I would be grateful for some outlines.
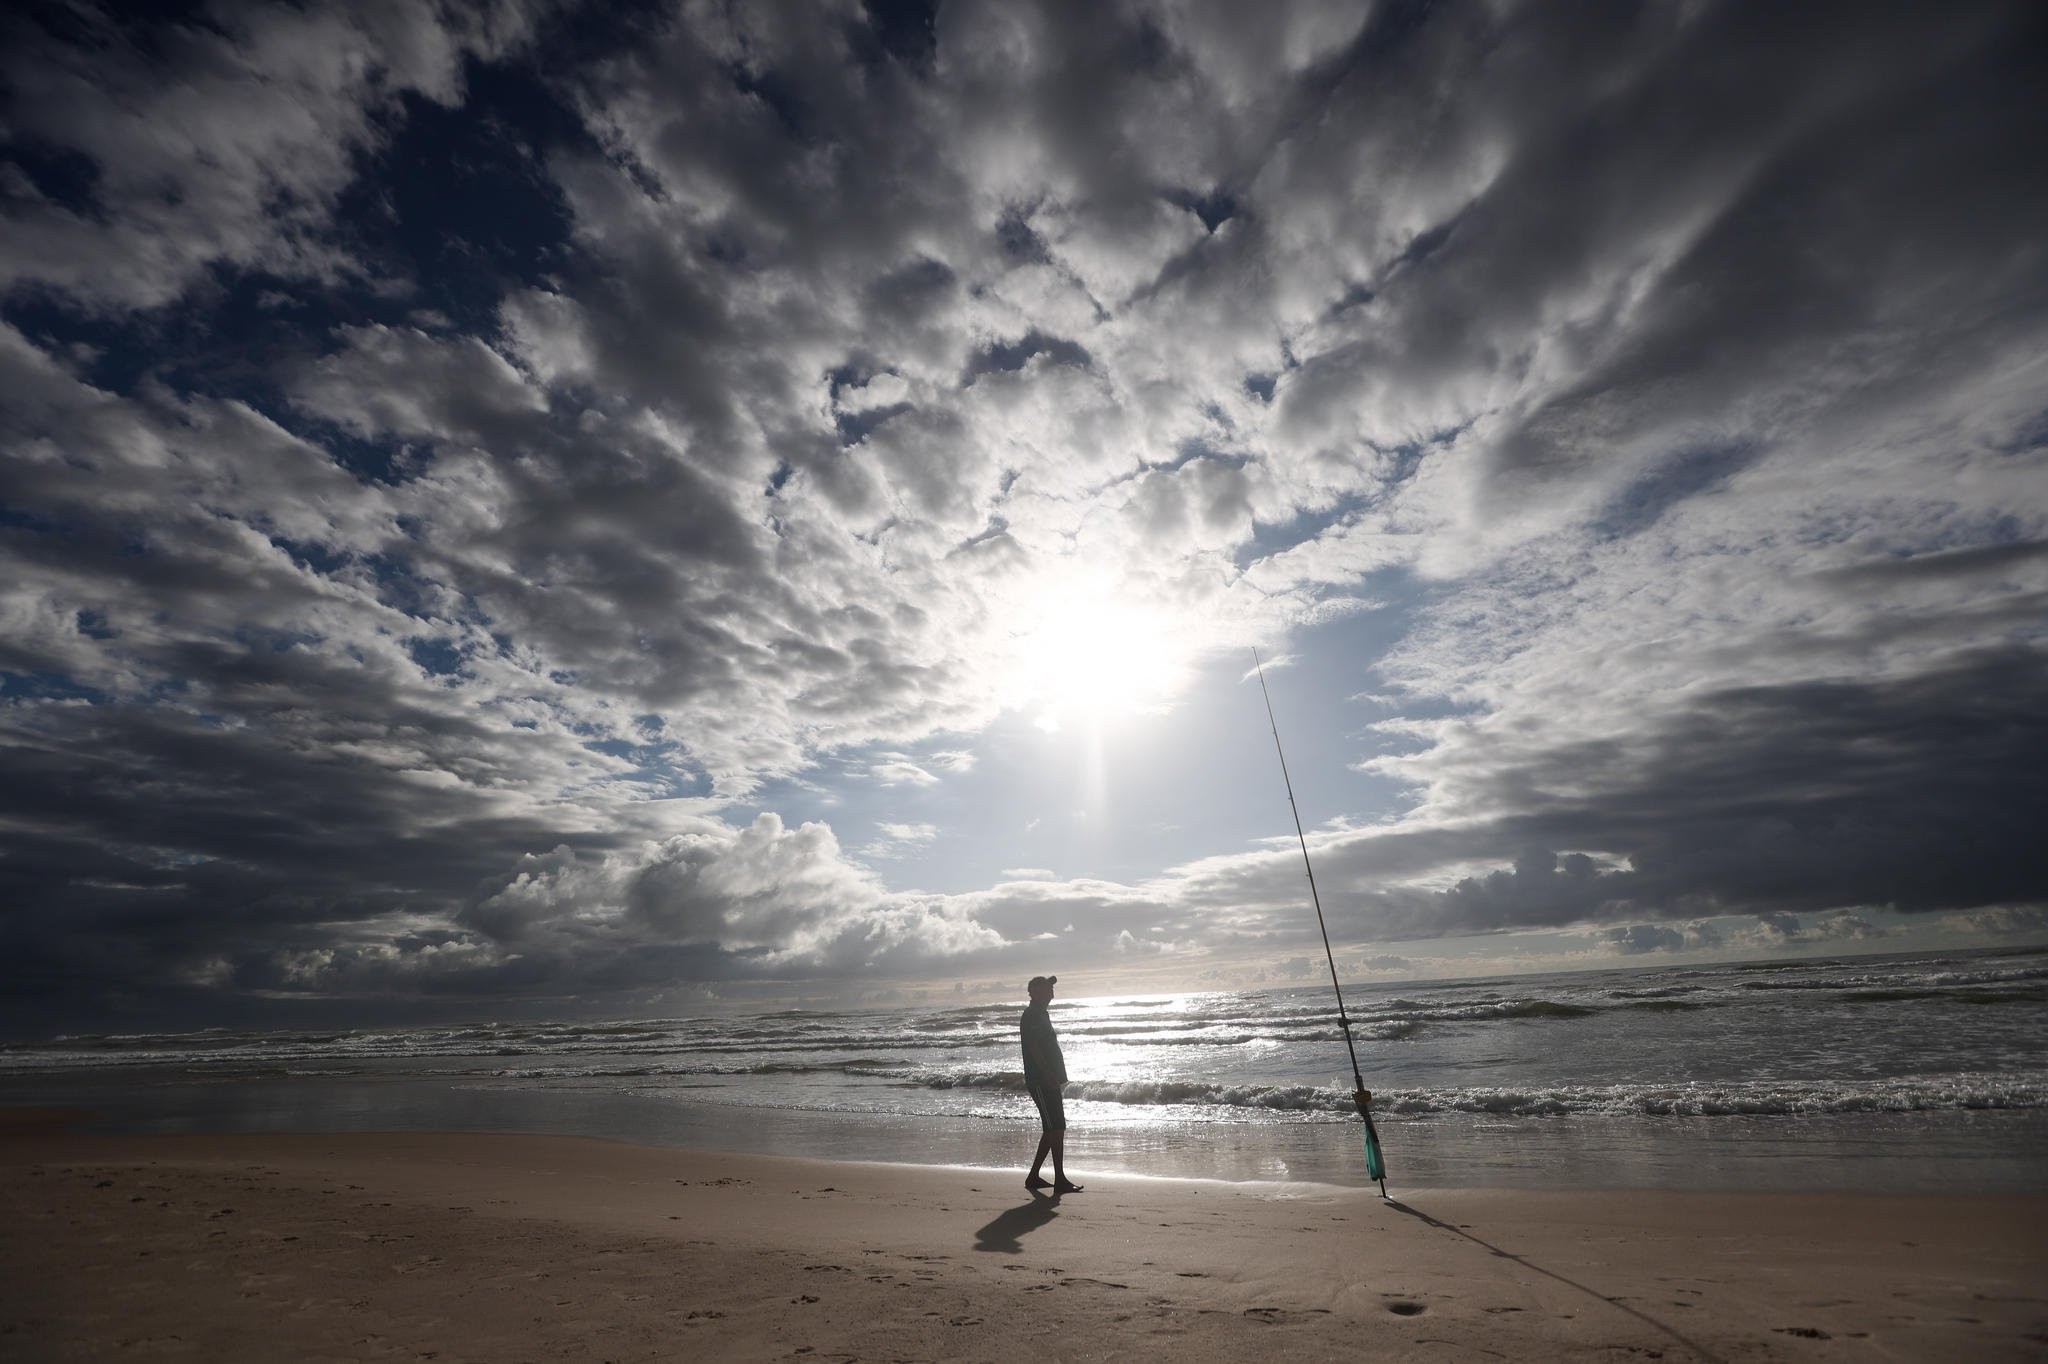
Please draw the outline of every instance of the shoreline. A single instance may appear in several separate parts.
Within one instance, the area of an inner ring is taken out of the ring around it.
[[[0,1185],[5,1198],[0,1330],[27,1357],[105,1357],[143,1347],[164,1358],[843,1358],[1162,1357],[1451,1358],[1488,1350],[1516,1359],[1613,1352],[1711,1360],[1868,1358],[1874,1347],[1917,1360],[2048,1357],[2048,1197],[1422,1189],[1386,1202],[1365,1189],[1072,1172],[1087,1188],[1060,1200],[1026,1195],[1018,1170],[817,1160],[643,1146],[586,1137],[423,1132],[97,1137],[64,1130],[50,1114],[16,1114],[0,1125]]]
[[[1028,1158],[1038,1136],[1035,1115],[1021,1098],[1013,1115],[962,1117],[737,1103],[684,1092],[580,1084],[490,1085],[419,1075],[207,1078],[183,1073],[124,1075],[56,1078],[0,1085],[0,1107],[90,1110],[82,1129],[96,1134],[456,1131],[595,1137],[678,1149],[995,1168]],[[1987,1110],[1778,1116],[1435,1118],[1380,1114],[1381,1134],[1396,1190],[1484,1188],[1883,1193],[1910,1188],[1959,1195],[2048,1195],[2048,1107]],[[1356,1119],[1224,1122],[1152,1114],[1136,1121],[1112,1105],[1069,1100],[1069,1151],[1080,1168],[1231,1181],[1311,1182],[1367,1189]]]

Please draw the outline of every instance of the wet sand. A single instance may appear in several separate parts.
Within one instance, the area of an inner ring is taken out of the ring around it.
[[[1337,1187],[1103,1177],[1061,1200],[1027,1195],[1019,1171],[806,1161],[635,1146],[580,1138],[427,1134],[86,1137],[19,1113],[0,1126],[0,1354],[10,1359],[421,1360],[1327,1358],[2048,1359],[2048,1198],[1429,1190],[1394,1199]]]

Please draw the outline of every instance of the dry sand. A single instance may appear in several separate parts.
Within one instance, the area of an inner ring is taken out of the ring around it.
[[[2009,1359],[2048,1357],[2048,1199],[1912,1196],[1472,1192],[1371,1193],[1326,1187],[1099,1177],[1060,1201],[1026,1195],[1018,1171],[796,1161],[545,1137],[448,1134],[83,1137],[17,1115],[0,1138],[0,1358],[23,1361],[82,1359],[309,1360],[987,1359]]]

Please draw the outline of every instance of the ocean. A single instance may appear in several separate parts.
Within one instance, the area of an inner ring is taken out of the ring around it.
[[[1450,1187],[2048,1191],[2048,947],[1998,951],[1693,965],[1345,987],[1360,1062],[1389,1165],[1389,1188]],[[73,1036],[0,1046],[0,1103],[88,1107],[95,1130],[128,1132],[438,1130],[549,1132],[758,1153],[1006,1168],[1028,1162],[1037,1134],[1018,1059],[1018,1001],[946,1008],[340,1030]],[[1327,983],[1320,987],[1057,999],[1052,1012],[1068,1062],[1069,1171],[1366,1186],[1343,1037]]]

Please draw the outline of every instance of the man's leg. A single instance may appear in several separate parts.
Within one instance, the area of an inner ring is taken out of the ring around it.
[[[1049,1152],[1054,1149],[1054,1132],[1051,1115],[1044,1097],[1037,1088],[1028,1090],[1041,1118],[1041,1135],[1035,1157],[1025,1182],[1027,1189],[1036,1189],[1048,1186],[1041,1176],[1041,1170]]]
[[[1055,1171],[1053,1186],[1055,1193],[1079,1191],[1081,1187],[1068,1180],[1064,1172],[1064,1141],[1066,1130],[1063,1095],[1062,1091],[1054,1090],[1044,1106],[1050,1151]]]

